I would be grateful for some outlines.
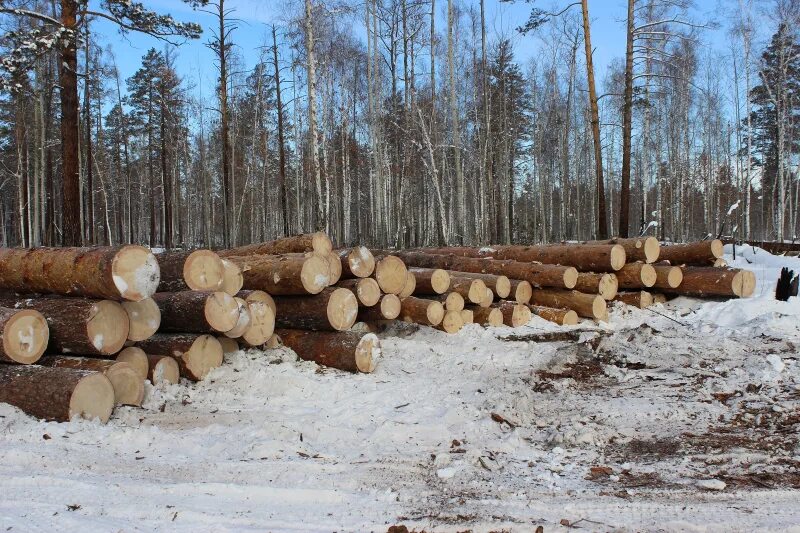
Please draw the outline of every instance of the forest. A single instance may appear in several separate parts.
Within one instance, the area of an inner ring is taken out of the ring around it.
[[[252,50],[235,45],[242,28],[231,0],[182,0],[217,21],[209,28],[129,0],[0,0],[0,246],[114,245],[136,243],[165,248],[228,247],[324,229],[338,245],[397,247],[553,242],[647,235],[674,242],[717,237],[792,241],[799,232],[800,74],[800,0],[745,0],[721,2],[714,13],[703,13],[689,0],[627,0],[627,19],[619,23],[618,37],[626,52],[601,72],[593,69],[592,10],[603,10],[603,1],[527,3],[531,17],[516,24],[512,33],[493,30],[485,0],[297,0],[281,3],[281,16],[263,29],[264,43]],[[175,68],[183,40],[200,39],[214,52],[215,86],[202,88]],[[121,75],[116,56],[126,45],[117,35],[95,31],[100,21],[123,33],[147,33],[153,40],[132,77]],[[519,60],[519,47],[539,43],[533,58]],[[706,42],[710,32],[723,32],[723,49]]]

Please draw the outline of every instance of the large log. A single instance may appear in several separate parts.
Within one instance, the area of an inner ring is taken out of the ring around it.
[[[418,298],[412,296],[403,299],[401,302],[401,311],[399,317],[402,321],[425,325],[434,326],[439,325],[444,317],[445,311],[441,303],[437,301]]]
[[[36,310],[28,309],[23,310],[0,307],[0,361],[21,364],[31,364],[37,362],[46,349],[49,341],[49,329],[45,317]]]
[[[479,304],[485,300],[487,287],[482,280],[464,276],[454,275],[451,271],[451,282],[449,291],[460,294],[465,299],[472,303]]]
[[[608,319],[608,312],[606,302],[602,296],[595,294],[587,294],[577,291],[550,290],[541,289],[534,290],[531,301],[533,305],[556,308],[565,308],[574,310],[579,316],[607,321]]]
[[[39,364],[46,367],[65,368],[103,373],[111,383],[114,390],[115,404],[122,405],[141,406],[144,398],[144,384],[143,379],[139,374],[129,363],[88,357],[74,356],[46,355],[40,359]]]
[[[19,309],[33,309],[45,316],[49,329],[49,350],[55,352],[106,355],[114,354],[121,350],[129,335],[129,323],[127,314],[119,303],[111,300],[92,300],[80,298],[67,298],[55,296],[31,298],[0,298],[0,306]]]
[[[551,322],[553,322],[559,325],[574,325],[578,323],[578,315],[574,310],[568,309],[561,309],[539,306],[529,306],[533,314]]]
[[[676,266],[686,264],[708,264],[712,263],[723,255],[724,249],[722,241],[714,239],[681,244],[662,245],[660,251],[659,259],[662,261],[669,261],[669,263]]]
[[[280,255],[284,254],[314,252],[322,254],[326,254],[332,252],[332,244],[330,238],[323,232],[317,232],[318,233],[296,235],[285,237],[272,241],[254,244],[218,251],[218,254],[223,257],[232,256],[259,255]]]
[[[225,259],[235,264],[241,269],[244,280],[243,285],[245,289],[254,290],[263,290],[274,296],[317,294],[327,287],[331,280],[330,265],[326,257],[311,254],[305,255],[294,254],[281,256],[263,255],[237,256],[230,256]]]
[[[274,299],[267,293],[261,290],[244,290],[239,292],[235,295],[244,299],[249,303],[253,301],[259,301],[268,305],[272,310],[275,315],[277,308]]]
[[[532,286],[528,281],[513,279],[509,281],[511,285],[510,290],[510,295],[517,303],[524,304],[529,304],[532,293]]]
[[[381,293],[380,288],[377,282],[374,278],[356,278],[341,280],[337,283],[337,287],[345,288],[355,293],[359,301],[360,306],[367,307],[371,307],[378,304],[381,298]]]
[[[506,275],[502,275],[482,273],[465,272],[457,271],[450,271],[451,280],[454,277],[477,279],[483,282],[485,286],[491,290],[498,298],[503,299],[507,298],[511,291],[511,284],[509,279]]]
[[[394,320],[399,316],[401,309],[401,302],[397,295],[391,294],[386,294],[381,297],[380,301],[380,305],[369,307],[360,307],[357,321],[361,322],[372,322],[386,320]]]
[[[627,291],[625,292],[621,292],[615,297],[615,301],[623,302],[623,303],[643,309],[654,304],[654,299],[651,293],[646,291]]]
[[[340,259],[343,279],[358,278],[365,278],[371,276],[375,268],[375,259],[371,251],[362,245],[351,249],[339,250],[335,252]]]
[[[118,362],[123,362],[129,364],[137,373],[142,380],[146,380],[148,373],[148,361],[147,356],[143,350],[135,346],[128,346],[118,353],[114,359]]]
[[[680,267],[660,265],[653,265],[656,275],[656,281],[653,286],[655,288],[671,290],[680,286],[683,280],[683,273]]]
[[[120,302],[128,317],[129,325],[128,341],[138,341],[147,339],[158,331],[161,321],[161,313],[159,307],[152,298],[147,298],[137,302],[127,301]]]
[[[174,358],[168,356],[154,355],[147,355],[148,363],[148,370],[147,377],[153,385],[158,385],[162,383],[171,384],[175,384],[179,382],[180,378],[180,368],[177,362]]]
[[[423,298],[440,302],[444,307],[445,310],[450,311],[460,311],[464,309],[466,304],[465,298],[456,292],[449,292],[449,293],[438,295],[425,295]]]
[[[403,261],[394,255],[387,255],[383,256],[377,256],[376,261],[375,270],[373,274],[383,292],[391,294],[400,294],[407,281],[407,268]]]
[[[247,304],[250,316],[250,323],[248,327],[241,335],[241,340],[245,345],[253,347],[262,345],[267,342],[274,332],[275,324],[275,313],[266,301],[262,301],[251,299]]]
[[[494,307],[486,308],[475,306],[470,306],[470,309],[473,313],[474,322],[486,326],[491,326],[495,327],[502,326],[504,317],[502,311],[499,309]]]
[[[424,249],[426,253],[451,254],[459,256],[477,258],[486,257],[501,260],[511,260],[523,262],[538,262],[544,264],[570,266],[582,271],[607,272],[613,272],[620,269],[626,262],[626,256],[624,247],[620,245],[602,245],[598,244],[572,245],[556,245],[525,246],[513,245],[496,245],[489,247],[478,248],[466,247],[449,247]]]
[[[342,267],[340,259],[338,255],[332,252],[325,254],[308,254],[311,255],[315,255],[323,260],[327,264],[328,282],[327,286],[335,285],[341,278],[342,274]]]
[[[194,381],[200,381],[213,369],[220,366],[223,360],[223,352],[219,341],[211,335],[186,333],[182,334],[171,334],[159,333],[146,340],[136,344],[148,354],[153,355],[169,356],[176,360],[180,368],[181,376]]]
[[[461,313],[467,310],[460,311],[445,311],[442,321],[434,327],[444,332],[452,334],[456,333],[462,329],[464,325],[464,322]]]
[[[173,293],[156,293],[153,298],[160,310],[162,316],[160,331],[164,332],[187,333],[200,333],[227,332],[235,327],[239,319],[239,307],[234,297],[222,291],[185,291]]]
[[[339,369],[344,371],[369,373],[374,371],[378,360],[381,356],[381,348],[379,338],[372,333],[344,332],[329,332],[283,329],[277,331],[284,345],[292,349],[302,359],[315,362],[321,365]]]
[[[11,404],[31,416],[42,419],[63,422],[68,421],[76,416],[88,419],[98,419],[103,423],[107,422],[112,412],[115,402],[114,388],[108,378],[101,373],[63,368],[50,368],[37,365],[0,365],[0,402]]]
[[[280,311],[276,317],[276,324],[277,328],[344,331],[348,329],[355,323],[358,313],[358,301],[354,293],[348,289],[331,287],[314,296],[287,296],[275,298],[276,304]]]
[[[191,290],[207,291],[220,289],[222,285],[224,276],[224,266],[218,254],[210,250],[200,249],[192,251],[166,251],[156,254],[160,269],[160,283],[157,292],[173,292]]]
[[[656,237],[646,237],[625,238],[614,238],[603,241],[589,241],[585,244],[591,244],[620,245],[624,248],[627,262],[634,262],[639,261],[647,263],[655,263],[659,258],[661,245]]]
[[[616,274],[604,273],[579,273],[575,289],[581,292],[589,294],[599,294],[606,300],[612,300],[618,291],[618,279]]]
[[[508,301],[502,301],[497,304],[496,308],[503,314],[503,324],[514,328],[523,326],[529,323],[532,315],[530,308],[526,305]]]
[[[629,263],[615,273],[617,280],[619,289],[633,289],[633,290],[652,287],[656,282],[657,278],[657,274],[655,269],[652,265],[644,263]]]
[[[238,317],[235,326],[231,329],[224,332],[224,336],[231,338],[240,338],[248,329],[251,322],[251,315],[249,305],[244,299],[238,297],[234,297],[238,310]]]
[[[719,267],[683,267],[683,278],[679,287],[666,291],[674,294],[687,296],[706,297],[750,297],[754,293],[756,282],[755,275],[750,271],[738,269]]]
[[[24,293],[47,293],[105,299],[139,301],[155,293],[159,283],[159,267],[156,258],[148,249],[141,246],[128,245],[120,247],[74,248],[50,248],[16,249],[0,248],[0,290]]]
[[[486,273],[498,275],[504,275],[511,279],[524,280],[537,287],[573,288],[579,272],[574,267],[554,265],[547,265],[507,260],[499,260],[488,258],[463,257],[452,254],[444,254],[430,253],[424,249],[420,251],[397,252],[398,256],[410,266],[425,268],[437,268],[447,270],[475,273]]]
[[[222,259],[223,269],[223,282],[220,288],[222,291],[232,296],[236,295],[242,288],[244,283],[244,278],[241,270],[238,265],[226,259]]]
[[[443,294],[449,289],[451,281],[450,274],[445,269],[431,268],[425,268],[413,267],[408,269],[411,274],[415,277],[415,285],[414,294],[420,295],[431,294]]]

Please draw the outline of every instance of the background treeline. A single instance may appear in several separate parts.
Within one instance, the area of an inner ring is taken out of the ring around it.
[[[535,9],[519,29],[528,35],[491,33],[484,0],[303,0],[287,4],[283,20],[266,29],[263,46],[249,51],[233,46],[239,29],[235,11],[222,0],[189,2],[215,15],[217,24],[203,29],[152,13],[136,2],[107,0],[95,8],[81,0],[5,0],[0,2],[2,89],[0,100],[0,235],[1,245],[115,244],[137,242],[160,246],[230,246],[324,228],[337,243],[400,246],[552,241],[644,232],[663,238],[681,240],[721,234],[754,239],[789,239],[798,234],[800,123],[800,2],[793,0],[731,2],[718,15],[726,21],[725,51],[703,44],[710,27],[682,0],[629,0],[628,53],[597,74],[600,156],[607,228],[599,221],[598,181],[584,41],[587,31],[580,7],[564,2],[550,13]],[[122,78],[114,55],[126,45],[107,47],[117,36],[92,33],[98,18],[156,37],[133,76]],[[216,85],[208,88],[177,74],[175,38],[203,38],[215,53]],[[525,63],[516,60],[515,47],[529,45],[539,39],[538,53]],[[626,194],[629,202],[627,226],[619,227]],[[583,2],[583,8],[602,9],[602,2]],[[64,6],[72,4],[74,18],[65,17]]]

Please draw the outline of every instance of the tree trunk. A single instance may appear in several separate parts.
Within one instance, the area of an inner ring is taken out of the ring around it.
[[[712,267],[683,267],[683,279],[680,286],[667,292],[686,296],[705,297],[725,297],[729,298],[738,297],[744,298],[749,297],[754,293],[756,281],[755,276],[751,271],[730,268]]]
[[[221,291],[211,292],[186,291],[174,292],[156,293],[153,297],[161,312],[161,322],[160,331],[164,332],[187,333],[199,333],[228,332],[236,326],[240,315],[239,306],[233,297]]]
[[[590,294],[599,294],[606,300],[612,300],[617,294],[619,286],[617,276],[612,274],[579,273],[575,289],[580,292]]]
[[[615,273],[618,283],[618,287],[622,289],[638,289],[651,287],[656,283],[657,275],[653,266],[645,263],[629,263]]]
[[[532,316],[531,310],[528,306],[507,301],[502,301],[495,307],[500,310],[503,316],[503,324],[514,328],[523,326],[528,324]]]
[[[283,106],[281,93],[280,70],[278,60],[278,54],[276,32],[276,28],[274,23],[272,27],[274,73],[276,96],[278,140],[279,162],[278,174],[279,184],[279,192],[281,199],[282,216],[284,235],[287,236],[290,234],[289,222],[288,191],[286,185],[286,163],[283,112]]]
[[[177,384],[180,380],[180,367],[175,359],[169,356],[153,355],[147,354],[148,364],[148,368],[147,377],[153,385],[157,386],[163,383],[170,384]]]
[[[692,243],[680,244],[675,244],[661,247],[659,258],[662,261],[668,261],[671,265],[694,264],[708,264],[723,256],[724,248],[721,240],[707,240]]]
[[[632,291],[628,292],[621,292],[615,297],[615,301],[622,302],[629,305],[642,309],[652,306],[654,302],[653,296],[650,292],[644,291]]]
[[[321,332],[286,329],[280,329],[276,331],[285,345],[295,351],[300,358],[309,361],[314,361],[320,365],[347,371],[368,373],[372,372],[381,356],[381,348],[379,338],[370,332],[366,334],[348,331],[338,332]]]
[[[63,238],[63,246],[79,246],[83,245],[81,219],[79,143],[79,109],[77,71],[77,22],[78,2],[74,0],[60,0],[60,21],[63,27],[71,32],[60,43],[59,77],[61,105],[61,142],[63,182],[62,180]]]
[[[652,287],[668,290],[669,289],[674,289],[680,286],[683,280],[683,273],[680,267],[660,265],[655,265],[654,268],[656,275],[656,281]]]
[[[562,309],[532,305],[529,307],[532,313],[544,319],[559,325],[574,325],[578,323],[578,314],[574,311],[570,309]]]
[[[414,294],[442,294],[448,291],[451,283],[451,278],[449,272],[443,269],[421,268],[410,268],[408,272],[415,277],[415,287]]]
[[[144,398],[144,381],[129,363],[116,361],[77,356],[69,356],[49,355],[41,358],[39,364],[46,367],[63,368],[101,373],[108,378],[112,385],[114,392],[115,404],[122,405],[141,406]]]
[[[401,311],[399,317],[401,321],[433,326],[440,324],[444,317],[445,311],[441,303],[437,301],[418,298],[412,296],[406,298],[401,301]]]
[[[194,381],[201,381],[213,369],[221,365],[223,360],[223,352],[219,341],[211,335],[186,334],[171,334],[159,333],[147,340],[136,344],[148,354],[172,357],[179,364],[181,376]]]
[[[332,244],[330,239],[325,232],[316,232],[318,233],[304,234],[285,237],[269,242],[259,243],[218,251],[217,252],[221,257],[234,256],[261,255],[277,255],[291,253],[301,253],[314,252],[320,254],[326,254],[332,252]]]
[[[499,260],[510,260],[524,262],[539,262],[544,264],[570,266],[582,271],[607,272],[613,272],[622,268],[626,261],[625,249],[619,245],[552,245],[530,246],[502,245],[485,248],[452,247],[425,249],[425,253],[438,254],[452,254],[463,257],[482,258],[493,258]],[[512,278],[517,276],[506,274]]]
[[[19,310],[0,306],[0,361],[9,363],[28,364],[35,363],[45,351],[49,340],[49,329],[45,317],[35,310]]]
[[[626,261],[631,262],[639,261],[647,263],[653,263],[658,260],[661,248],[659,241],[654,237],[637,237],[625,239],[618,238],[596,241],[588,241],[588,244],[620,245],[624,248],[626,255]]]
[[[320,330],[332,330],[341,331],[349,329],[355,322],[358,314],[358,301],[356,297],[351,291],[341,288],[328,288],[318,294],[313,296],[275,297],[276,305],[280,311],[276,318],[276,325],[280,328]]]
[[[241,268],[244,281],[243,287],[250,290],[262,290],[274,295],[294,295],[317,294],[330,285],[331,277],[329,263],[322,257],[313,254],[309,255],[291,254],[293,255],[266,255],[230,256],[226,259]],[[338,258],[334,261],[338,264]]]
[[[631,162],[632,113],[633,101],[634,38],[634,14],[635,0],[628,0],[628,6],[626,40],[627,40],[626,51],[625,81],[623,111],[623,153],[621,183],[620,202],[619,235],[623,238],[628,238],[629,217]]]
[[[539,306],[572,309],[580,316],[606,321],[608,317],[607,305],[602,296],[594,294],[587,294],[576,291],[551,290],[534,289],[531,300],[532,304]]]

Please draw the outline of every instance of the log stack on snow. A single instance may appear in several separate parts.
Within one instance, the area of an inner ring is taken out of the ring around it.
[[[371,250],[363,246],[335,249],[326,233],[317,232],[223,250],[166,250],[155,255],[143,247],[0,249],[0,399],[42,419],[67,420],[75,415],[107,421],[116,405],[142,405],[145,379],[157,384],[202,379],[240,347],[290,347],[302,359],[349,372],[373,372],[382,352],[375,326],[394,320],[414,323],[454,334],[467,325],[521,327],[535,316],[566,327],[582,318],[607,321],[609,306],[617,302],[643,308],[679,295],[719,298],[748,297],[754,292],[755,278],[751,272],[719,266],[723,249],[719,240],[662,246],[654,237],[532,246],[452,247],[403,250]]]

